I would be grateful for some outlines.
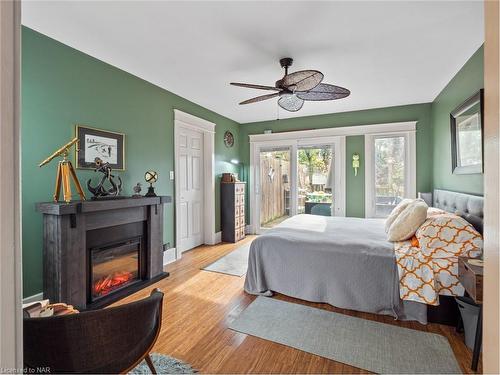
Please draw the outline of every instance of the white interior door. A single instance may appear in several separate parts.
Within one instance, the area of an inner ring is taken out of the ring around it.
[[[179,192],[180,197],[179,202],[178,219],[180,224],[177,239],[178,251],[182,252],[203,244],[203,227],[202,223],[204,202],[203,199],[204,194],[203,189],[203,133],[188,128],[180,127],[177,133],[177,138],[176,142],[178,149],[177,155],[178,159],[178,166]]]

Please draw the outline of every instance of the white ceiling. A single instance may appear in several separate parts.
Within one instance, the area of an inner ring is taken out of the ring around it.
[[[302,110],[294,114],[280,110],[280,118],[303,116],[432,101],[467,60],[483,44],[483,1],[421,1],[405,2],[383,1],[316,2],[308,1],[283,2],[259,1],[175,1],[109,1],[103,2],[75,1],[23,1],[22,24],[241,123],[275,119],[277,115],[276,99],[240,107],[239,101],[270,92],[228,86],[233,81],[271,85],[283,75],[278,60],[289,55],[295,60],[291,71],[316,68],[325,74],[324,82],[348,87],[352,93],[347,99],[324,102],[306,102]]]

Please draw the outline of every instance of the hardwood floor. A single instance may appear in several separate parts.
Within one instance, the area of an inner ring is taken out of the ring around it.
[[[222,244],[214,246],[202,246],[183,254],[182,259],[167,266],[166,270],[170,272],[169,277],[146,289],[136,293],[119,302],[123,303],[146,297],[154,287],[158,287],[165,293],[161,334],[152,352],[164,353],[189,363],[202,373],[369,373],[363,370],[279,344],[233,331],[226,327],[256,298],[247,294],[243,290],[244,277],[239,277],[199,270],[245,242],[252,241],[252,236],[243,241],[237,244]],[[470,373],[471,352],[464,344],[462,334],[457,334],[453,327],[430,324],[425,326],[415,322],[399,322],[389,317],[338,309],[326,304],[310,303],[278,294],[276,298],[362,318],[429,332],[437,333],[447,337],[461,367],[464,373]],[[480,362],[479,373],[483,369]]]

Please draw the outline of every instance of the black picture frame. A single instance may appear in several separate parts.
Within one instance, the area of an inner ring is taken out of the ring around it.
[[[121,171],[125,171],[125,134],[121,133],[98,129],[82,125],[76,125],[75,130],[79,142],[75,152],[76,168],[81,169],[95,169],[94,157],[100,157],[104,162],[108,162],[113,170]]]
[[[451,148],[452,158],[452,174],[481,174],[484,170],[484,90],[481,89],[461,104],[450,113]],[[477,156],[481,163],[466,165],[461,165],[460,144],[460,136],[459,131],[460,122],[459,117],[465,112],[472,109],[472,112],[467,116],[471,116],[464,121],[468,121],[472,117],[479,121],[481,141],[480,142],[480,149],[477,150]]]

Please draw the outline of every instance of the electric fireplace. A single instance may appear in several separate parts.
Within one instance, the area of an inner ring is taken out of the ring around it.
[[[73,305],[80,310],[88,310],[101,308],[154,283],[169,275],[163,271],[163,204],[171,202],[170,197],[139,197],[110,200],[80,201],[67,203],[47,202],[37,204],[37,210],[43,214],[44,225],[43,272],[43,296],[53,302],[63,302]]]
[[[141,237],[138,237],[130,239],[93,248],[89,250],[90,258],[90,277],[88,278],[90,282],[89,289],[90,301],[93,302],[110,294],[118,291],[133,284],[142,279],[141,270]]]

